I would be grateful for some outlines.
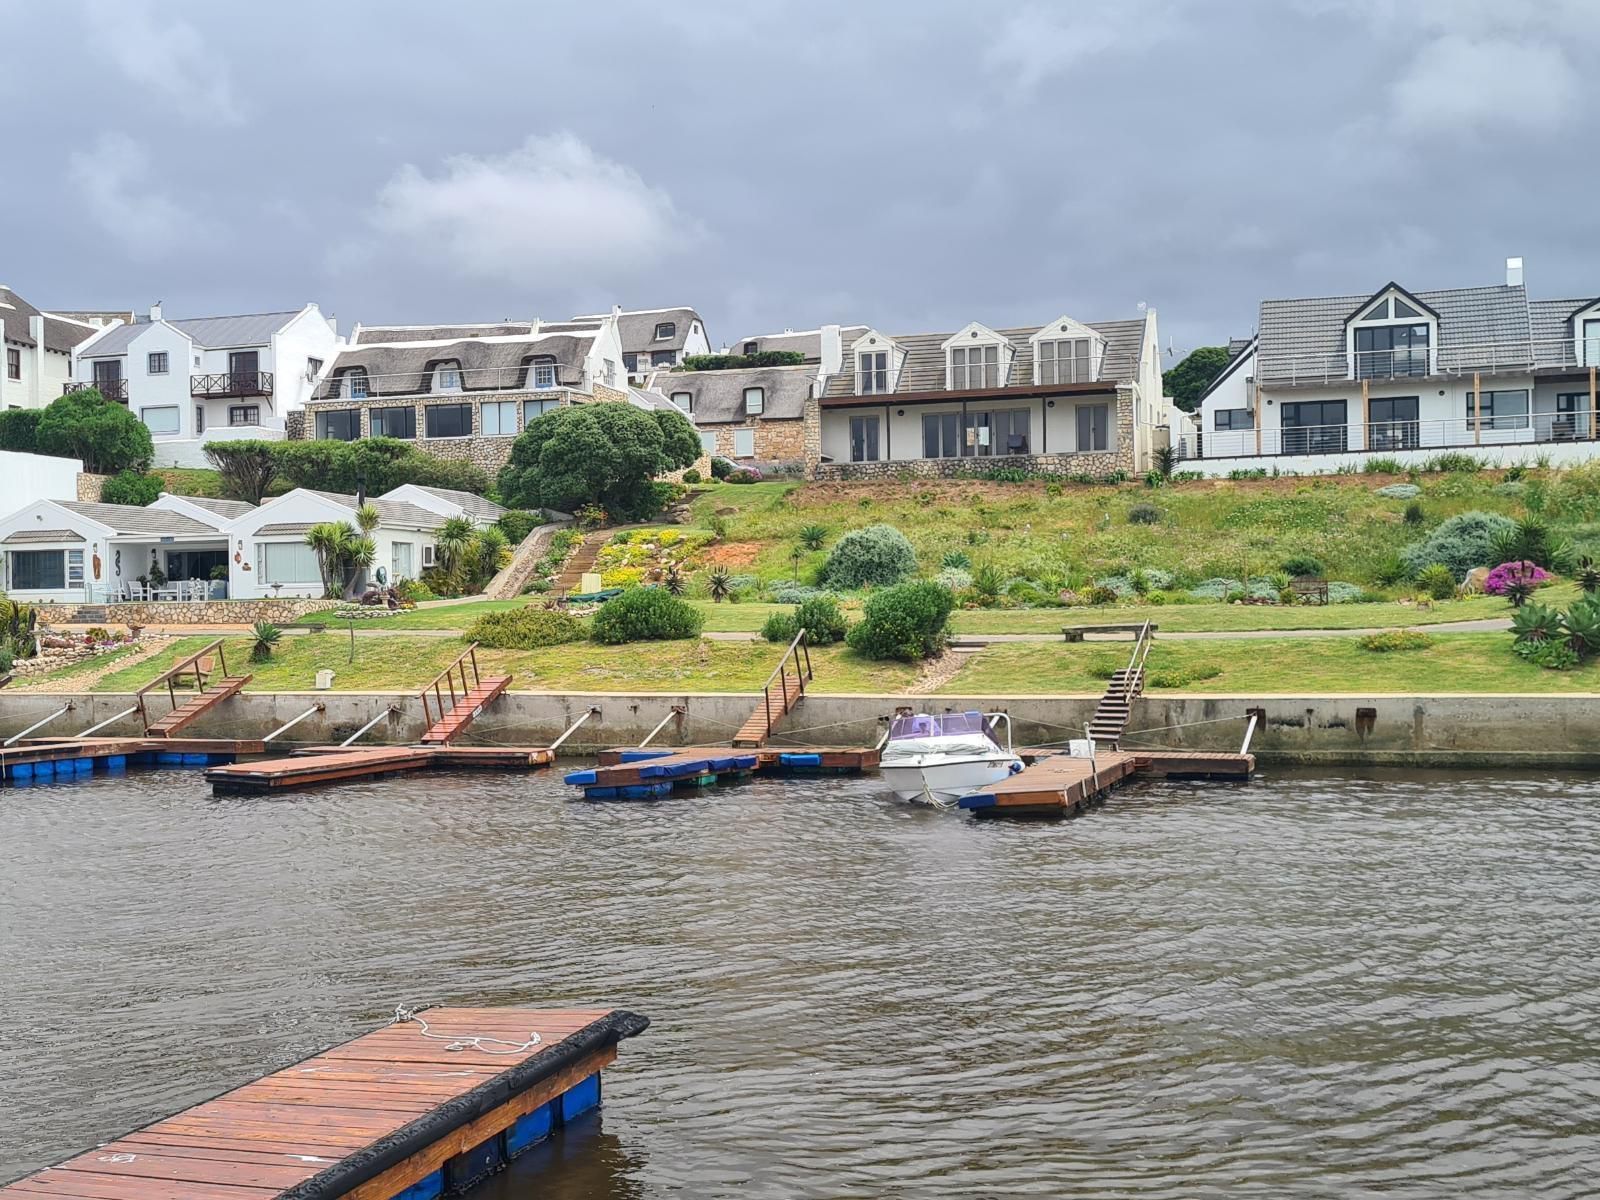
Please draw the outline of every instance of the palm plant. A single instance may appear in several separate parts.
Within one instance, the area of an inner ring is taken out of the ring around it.
[[[663,579],[663,586],[670,595],[677,597],[682,596],[686,589],[686,583],[677,563],[669,563],[666,568]]]
[[[278,627],[266,621],[257,621],[252,630],[253,642],[250,654],[251,662],[265,662],[270,660],[273,649],[281,639],[282,633]]]
[[[732,593],[732,573],[725,567],[719,566],[713,568],[708,575],[708,592],[713,601],[719,603],[729,598]]]
[[[818,524],[810,524],[800,529],[798,537],[801,544],[807,551],[816,551],[821,549],[825,543],[829,532],[825,526]]]
[[[1163,481],[1170,478],[1178,461],[1176,448],[1168,445],[1156,449],[1154,455],[1155,467]]]
[[[509,555],[509,542],[503,531],[493,525],[477,532],[469,546],[467,557],[472,569],[472,577],[468,584],[473,592],[480,591],[501,568]]]
[[[993,563],[986,563],[979,566],[972,574],[972,590],[984,603],[991,603],[998,599],[1005,582],[1003,575]]]
[[[306,532],[304,541],[316,552],[325,598],[338,598],[343,594],[345,579],[345,567],[351,546],[357,535],[351,526],[343,522],[323,522],[314,525]]]

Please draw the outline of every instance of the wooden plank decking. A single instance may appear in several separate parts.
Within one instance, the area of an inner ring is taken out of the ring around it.
[[[1017,815],[1037,813],[1071,813],[1080,811],[1137,769],[1136,755],[1124,752],[1108,752],[1097,755],[1093,761],[1064,754],[1048,754],[1037,758],[1020,772],[989,786],[985,791],[961,799],[957,806],[985,815]]]
[[[421,741],[428,745],[445,745],[465,730],[480,713],[510,686],[512,676],[494,676],[484,678],[473,684],[422,736]]]
[[[202,716],[218,704],[237,694],[252,678],[251,674],[222,678],[212,689],[196,694],[147,726],[146,733],[148,737],[170,738]]]
[[[419,1184],[419,1196],[464,1185],[600,1102],[598,1072],[616,1058],[618,1041],[643,1031],[648,1021],[626,1011],[438,1008],[421,1012],[435,1038],[414,1021],[386,1026],[0,1188],[6,1200],[264,1200],[292,1193],[294,1200],[388,1200]],[[450,1049],[452,1039],[467,1040],[465,1048]],[[521,1049],[533,1034],[538,1044]]]
[[[208,769],[205,774],[215,793],[275,792],[302,789],[330,783],[383,776],[412,771],[445,768],[503,770],[530,770],[551,763],[555,752],[543,747],[459,747],[447,745],[414,746],[318,747],[300,749],[287,757],[243,762]]]

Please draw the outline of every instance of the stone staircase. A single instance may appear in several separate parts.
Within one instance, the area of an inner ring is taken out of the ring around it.
[[[582,574],[592,571],[601,550],[611,537],[611,531],[594,531],[587,534],[568,560],[562,572],[555,581],[550,594],[555,597],[563,597],[573,592],[581,591]]]
[[[109,621],[108,608],[104,605],[80,605],[74,611],[66,623],[70,624],[91,625],[104,625]]]

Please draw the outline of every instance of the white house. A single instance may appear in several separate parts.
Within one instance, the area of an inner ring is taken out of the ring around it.
[[[97,327],[88,321],[42,312],[4,285],[0,285],[0,331],[4,345],[4,370],[0,374],[0,408],[42,408],[59,395],[73,378],[73,348],[96,334]]]
[[[412,484],[406,484],[392,489],[381,496],[382,500],[405,502],[446,518],[465,517],[475,525],[484,526],[495,523],[507,510],[494,502],[470,492]]]
[[[1243,468],[1329,473],[1379,456],[1412,466],[1447,448],[1493,463],[1536,454],[1571,463],[1597,455],[1596,368],[1600,366],[1600,298],[1529,299],[1521,259],[1512,258],[1503,285],[1417,291],[1391,281],[1370,294],[1263,301],[1257,337],[1242,347],[1201,398],[1200,458],[1185,465],[1216,475]]]
[[[672,367],[686,356],[710,353],[710,345],[703,320],[694,309],[687,306],[640,310],[613,310],[618,324],[623,364],[630,383],[643,384],[652,370]],[[601,319],[605,314],[574,317],[573,321],[593,321]]]
[[[164,320],[160,306],[152,306],[148,318],[131,324],[113,323],[75,346],[71,387],[97,387],[106,397],[126,404],[151,430],[157,466],[206,466],[202,447],[208,441],[235,439],[282,439],[287,414],[300,410],[311,396],[317,380],[341,344],[333,323],[312,303],[297,311],[177,320]]]

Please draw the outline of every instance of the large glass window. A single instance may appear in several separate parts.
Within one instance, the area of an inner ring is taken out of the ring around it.
[[[1481,408],[1484,430],[1512,430],[1529,428],[1529,392],[1525,390],[1500,390],[1483,393]],[[1469,431],[1475,430],[1478,409],[1474,401],[1474,393],[1468,392],[1466,398],[1466,424]]]
[[[1232,409],[1224,410],[1220,409],[1214,411],[1214,429],[1218,431],[1249,430],[1254,428],[1254,415],[1249,409]]]
[[[528,400],[523,402],[523,424],[525,428],[540,416],[546,413],[555,411],[561,407],[561,402],[557,400]]]
[[[412,406],[399,407],[374,408],[369,411],[369,425],[371,436],[410,440],[416,439],[416,412]]]
[[[858,355],[858,394],[879,394],[891,391],[888,374],[888,354],[884,350],[873,352],[863,352]]]
[[[1368,450],[1403,450],[1416,449],[1420,444],[1419,421],[1419,396],[1372,398],[1369,402],[1369,428],[1367,446]]]
[[[967,456],[986,456],[1030,453],[1030,412],[1024,409],[990,412],[968,412],[966,420],[967,435],[963,440],[962,453]]]
[[[629,352],[631,353],[624,353],[623,358],[624,369],[630,373],[635,373],[637,369],[638,354]]]
[[[879,416],[851,416],[850,421],[850,458],[852,462],[870,462],[879,460],[879,442],[880,420]]]
[[[1280,405],[1282,453],[1290,454],[1343,453],[1348,445],[1347,401],[1340,400],[1291,403]]]
[[[656,323],[654,334],[654,340],[671,340],[675,335],[675,323],[671,322]]]
[[[923,458],[952,458],[961,456],[961,416],[959,412],[923,414]]]
[[[1421,376],[1429,373],[1430,328],[1427,324],[1359,327],[1355,331],[1356,378],[1385,378],[1395,376]]]
[[[414,548],[413,542],[391,542],[391,574],[394,581],[413,578]]]
[[[998,368],[999,346],[992,345],[960,347],[951,350],[952,372],[952,388],[958,390],[998,387]]]
[[[321,587],[321,575],[316,551],[302,541],[256,543],[257,584],[310,585]]]
[[[14,591],[59,590],[66,587],[65,552],[61,550],[10,551],[10,589]]]
[[[1096,452],[1108,450],[1110,409],[1109,404],[1075,405],[1076,427],[1076,451],[1081,452]]]
[[[501,436],[515,436],[517,429],[517,406],[515,401],[484,402],[480,407],[482,427],[482,436],[488,437]]]
[[[1588,392],[1559,393],[1556,398],[1554,414],[1538,414],[1538,437],[1543,440],[1569,440],[1588,437]]]
[[[673,366],[676,361],[676,352],[671,350],[651,352],[651,367]]]
[[[1038,382],[1042,384],[1060,384],[1092,381],[1092,339],[1082,338],[1043,341],[1038,344]]]
[[[1600,318],[1585,318],[1580,333],[1580,352],[1579,361],[1581,365],[1600,365]]]
[[[469,437],[472,433],[472,415],[471,406],[466,404],[428,405],[425,410],[425,434],[427,438],[446,438]]]
[[[140,418],[152,434],[167,435],[180,433],[180,412],[178,406],[141,407]]]
[[[316,413],[314,422],[316,438],[322,440],[354,441],[361,436],[360,409],[323,410]]]

